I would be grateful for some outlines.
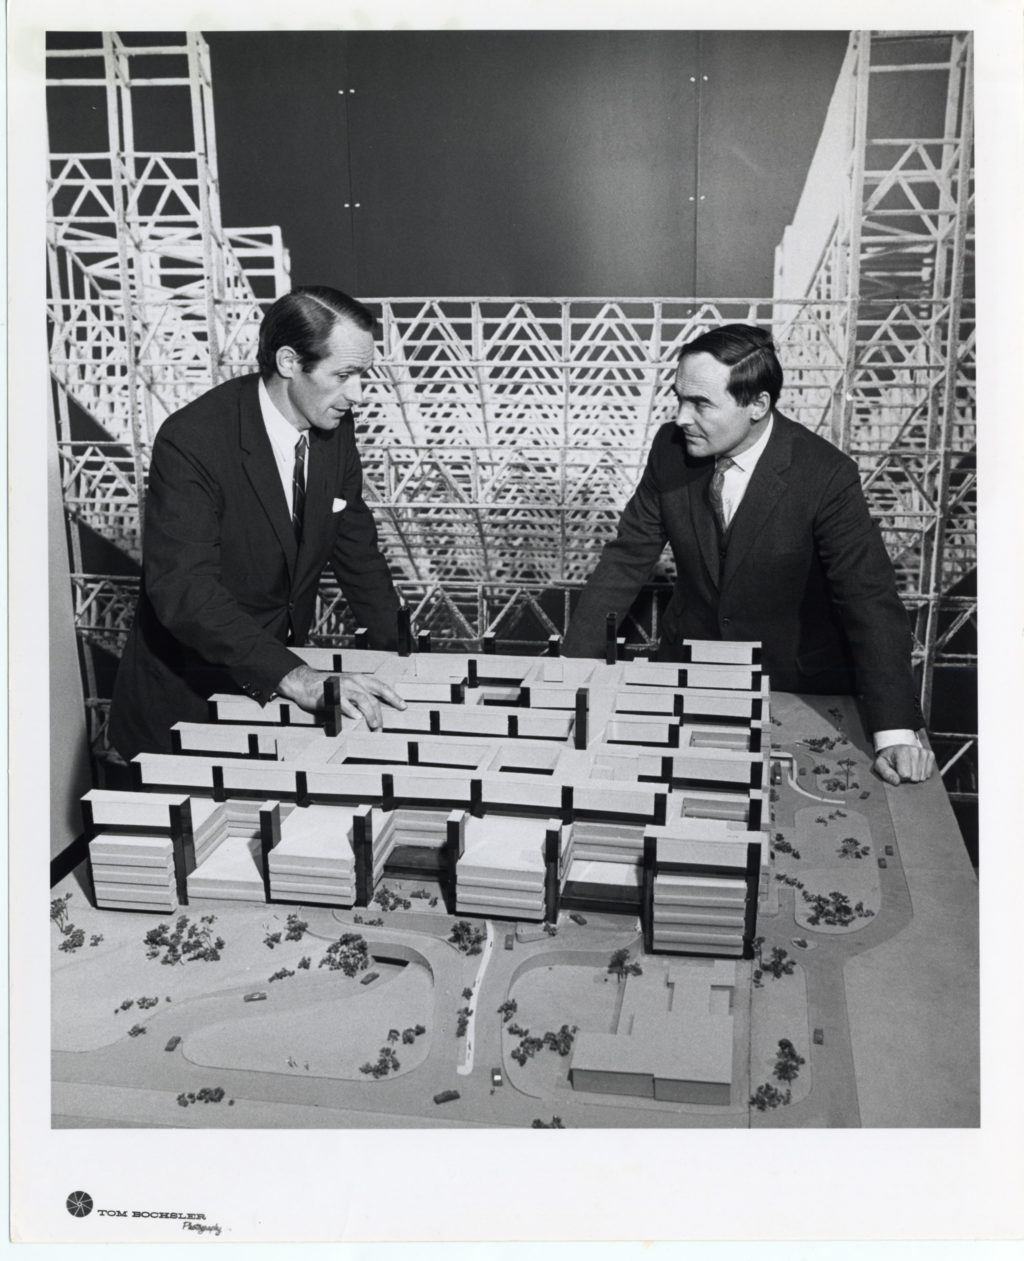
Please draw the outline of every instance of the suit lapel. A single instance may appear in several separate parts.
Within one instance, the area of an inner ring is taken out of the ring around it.
[[[285,556],[290,576],[293,580],[297,557],[297,544],[277,466],[263,420],[258,397],[258,378],[252,377],[251,382],[252,388],[243,394],[240,403],[240,440],[243,468],[274,530]]]
[[[780,417],[776,414],[772,435],[766,448],[756,466],[741,502],[737,509],[731,524],[721,586],[725,588],[748,553],[758,539],[768,519],[788,489],[784,473],[790,462],[790,441]]]

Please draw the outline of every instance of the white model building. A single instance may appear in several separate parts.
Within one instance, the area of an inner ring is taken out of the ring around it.
[[[397,689],[409,702],[405,711],[383,707],[384,729],[369,732],[362,720],[343,719],[333,692],[319,721],[284,702],[261,707],[247,697],[212,697],[209,724],[177,724],[174,755],[140,755],[133,764],[137,793],[120,794],[116,824],[96,813],[105,795],[89,793],[86,823],[98,906],[169,910],[177,902],[220,897],[344,906],[367,905],[385,873],[436,878],[451,913],[540,922],[556,919],[560,908],[617,910],[641,916],[646,951],[749,958],[766,840],[770,725],[768,680],[760,672],[758,645],[695,642],[685,664],[458,654],[300,651],[317,668],[377,675]],[[142,817],[167,830],[167,839],[138,837]]]

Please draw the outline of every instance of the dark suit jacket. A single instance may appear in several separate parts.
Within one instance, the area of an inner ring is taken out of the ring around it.
[[[689,458],[681,432],[671,421],[657,432],[641,483],[623,512],[616,538],[607,545],[576,606],[563,648],[567,656],[603,655],[606,614],[625,615],[669,541],[677,568],[675,587],[662,623],[661,658],[677,659],[682,639],[759,640],[773,688],[802,693],[861,693],[870,730],[920,727],[922,720],[910,665],[911,640],[908,616],[898,596],[892,566],[878,530],[870,516],[854,462],[828,442],[776,412],[773,431],[728,531],[723,562],[707,492],[715,461]]]
[[[164,421],[153,445],[143,537],[143,579],[135,619],[120,663],[113,696],[110,730],[112,743],[126,759],[141,751],[170,751],[169,727],[176,721],[206,721],[206,699],[213,691],[241,691],[265,704],[284,675],[302,662],[285,644],[303,645],[312,620],[318,583],[325,564],[329,562],[359,623],[367,627],[374,647],[396,647],[398,601],[386,562],[379,549],[375,525],[362,497],[362,473],[350,414],[334,432],[310,431],[303,539],[298,549],[287,504],[259,406],[256,375],[221,384]],[[343,511],[331,511],[335,498],[347,501]]]

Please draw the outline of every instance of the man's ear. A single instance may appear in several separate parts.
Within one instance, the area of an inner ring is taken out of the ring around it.
[[[770,414],[771,408],[771,402],[769,392],[763,391],[752,401],[751,422],[755,423],[764,419]]]
[[[278,374],[285,378],[293,378],[301,369],[301,361],[296,352],[289,345],[278,348],[275,357],[275,363]]]

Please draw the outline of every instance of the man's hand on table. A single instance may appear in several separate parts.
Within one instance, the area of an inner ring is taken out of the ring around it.
[[[896,786],[904,782],[920,782],[928,779],[934,770],[935,762],[934,754],[922,746],[910,744],[894,744],[879,750],[876,755],[873,768],[878,775],[889,784]]]
[[[288,673],[277,686],[277,693],[308,712],[315,712],[323,706],[324,685],[330,677],[339,678],[341,710],[349,718],[363,717],[371,729],[377,729],[382,725],[380,701],[399,710],[406,709],[406,702],[386,683],[368,675],[342,673],[335,675],[302,664]]]

